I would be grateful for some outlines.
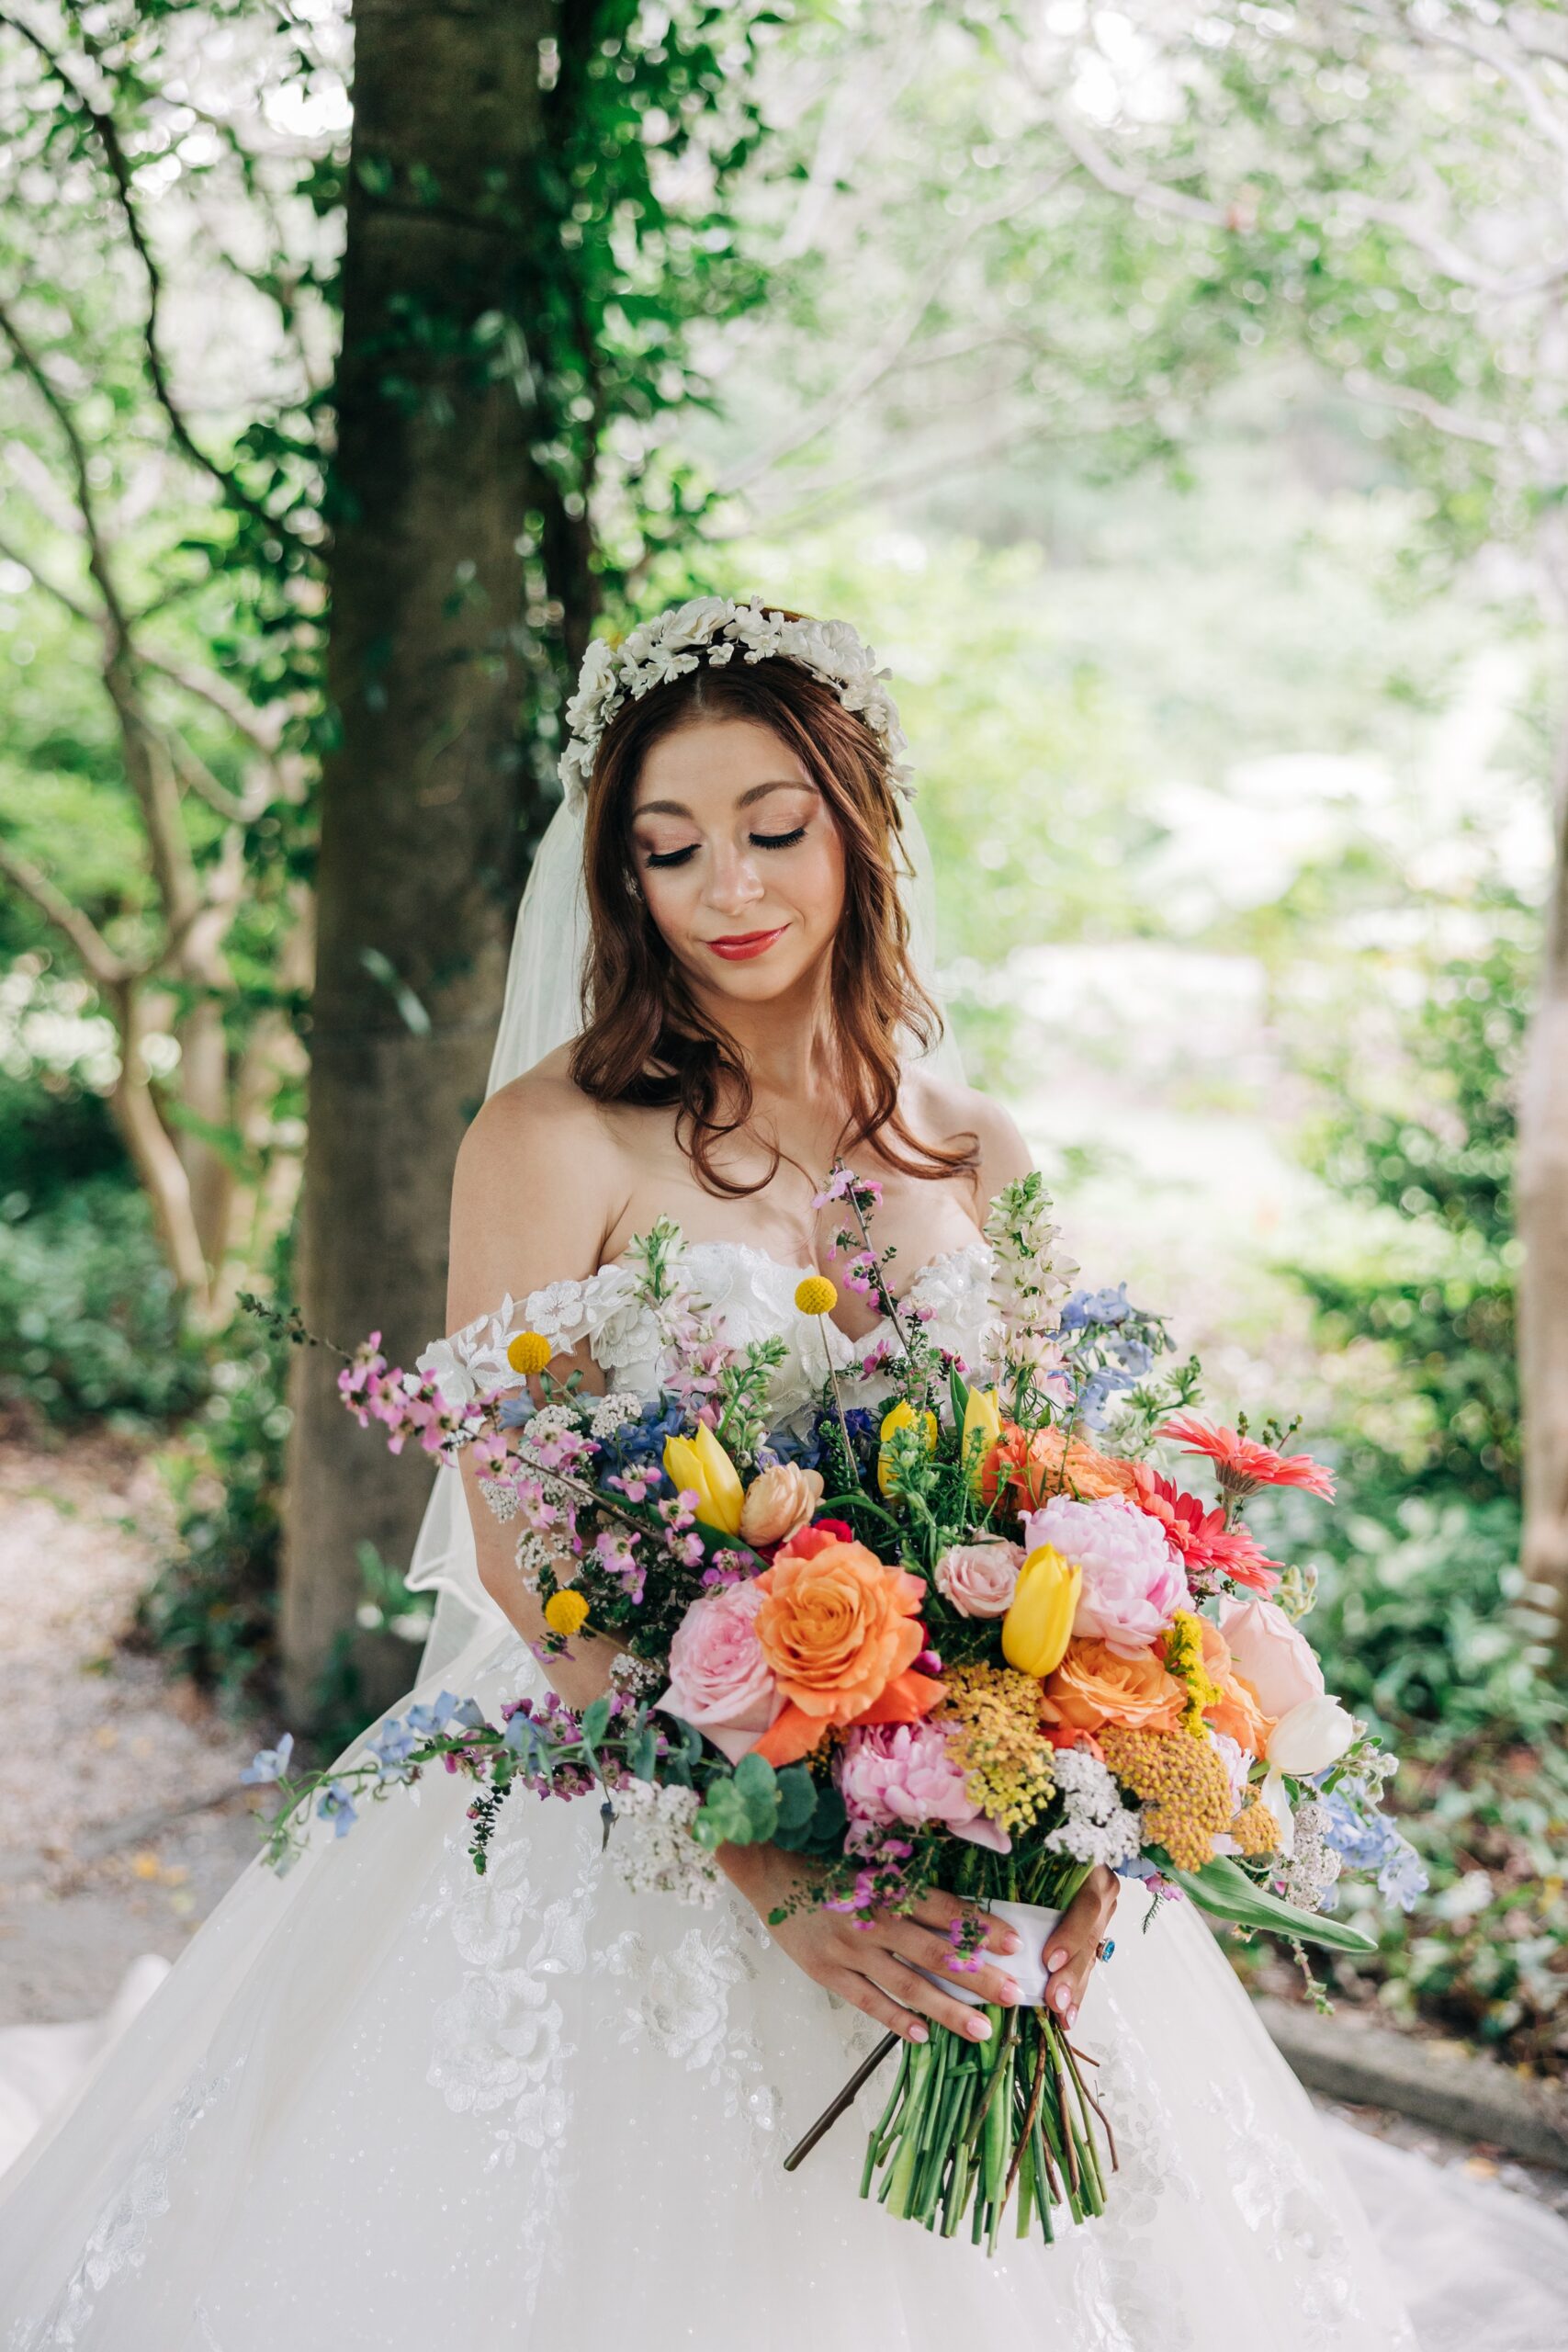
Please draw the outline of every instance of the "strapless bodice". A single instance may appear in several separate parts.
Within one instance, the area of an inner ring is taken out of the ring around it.
[[[785,1341],[784,1358],[771,1385],[769,1419],[785,1428],[815,1405],[826,1372],[825,1348],[844,1382],[845,1403],[875,1406],[890,1390],[879,1368],[896,1337],[886,1317],[860,1338],[852,1338],[832,1322],[800,1313],[794,1294],[812,1268],[787,1265],[739,1241],[681,1241],[666,1260],[689,1311],[699,1316],[726,1347],[735,1350],[778,1336]],[[671,1335],[662,1313],[643,1295],[638,1267],[620,1258],[586,1278],[556,1282],[518,1301],[506,1295],[497,1308],[429,1347],[416,1365],[455,1404],[491,1388],[521,1385],[506,1358],[507,1343],[522,1330],[537,1330],[561,1353],[584,1343],[612,1385],[651,1398],[660,1387],[661,1359]],[[899,1312],[917,1316],[933,1344],[956,1355],[971,1372],[987,1366],[1000,1337],[988,1302],[993,1260],[988,1245],[978,1240],[933,1257],[918,1270],[898,1299]]]

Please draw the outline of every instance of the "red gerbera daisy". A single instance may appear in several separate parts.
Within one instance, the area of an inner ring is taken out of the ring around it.
[[[1131,1499],[1161,1524],[1173,1549],[1181,1556],[1190,1589],[1199,1596],[1214,1589],[1216,1578],[1224,1577],[1266,1595],[1275,1589],[1282,1564],[1268,1560],[1253,1535],[1243,1526],[1227,1527],[1224,1509],[1206,1507],[1199,1498],[1179,1491],[1172,1481],[1143,1464],[1135,1466]]]
[[[1190,1414],[1179,1414],[1155,1433],[1176,1442],[1187,1451],[1206,1455],[1214,1462],[1219,1483],[1226,1492],[1239,1498],[1263,1485],[1291,1486],[1329,1499],[1334,1496],[1333,1474],[1306,1453],[1286,1457],[1224,1425],[1211,1425]]]

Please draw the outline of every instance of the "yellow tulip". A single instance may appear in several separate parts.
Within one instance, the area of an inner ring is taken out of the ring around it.
[[[1013,1600],[1001,1622],[1003,1655],[1011,1666],[1039,1679],[1052,1673],[1061,1662],[1070,1638],[1082,1583],[1082,1566],[1069,1562],[1054,1547],[1047,1544],[1032,1551],[1022,1563]]]
[[[982,1466],[1001,1436],[1001,1417],[997,1391],[971,1388],[967,1396],[961,1440],[961,1458],[969,1467],[972,1486],[977,1493],[980,1489]]]
[[[900,1400],[884,1418],[880,1430],[881,1446],[878,1467],[878,1484],[883,1496],[889,1497],[897,1491],[897,1479],[888,1442],[896,1431],[919,1424],[928,1452],[934,1452],[938,1437],[938,1426],[935,1414],[928,1410],[917,1417],[915,1410],[907,1401]]]
[[[739,1533],[744,1498],[742,1481],[729,1456],[707,1424],[699,1424],[694,1439],[671,1436],[663,1450],[663,1467],[676,1487],[696,1493],[698,1516],[705,1524],[732,1538]]]

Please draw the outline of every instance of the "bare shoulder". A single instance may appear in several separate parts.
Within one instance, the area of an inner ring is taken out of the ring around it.
[[[975,1183],[980,1216],[998,1191],[1033,1168],[1033,1157],[1011,1114],[998,1102],[976,1090],[915,1070],[909,1077],[908,1113],[917,1135],[947,1144],[973,1137],[979,1152]]]
[[[448,1329],[490,1310],[505,1292],[517,1298],[558,1279],[585,1276],[596,1269],[602,1242],[619,1212],[626,1187],[623,1148],[602,1108],[573,1083],[569,1071],[570,1048],[564,1047],[488,1098],[462,1138],[455,1170],[452,1199],[448,1300]]]
[[[502,1086],[487,1098],[464,1136],[458,1153],[458,1175],[468,1184],[483,1188],[491,1182],[514,1183],[520,1173],[537,1174],[584,1150],[592,1155],[615,1150],[614,1140],[600,1107],[573,1083],[569,1069],[570,1048],[562,1047],[527,1072]]]

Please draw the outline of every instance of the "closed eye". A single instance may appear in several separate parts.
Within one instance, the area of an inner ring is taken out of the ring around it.
[[[768,850],[783,850],[797,844],[805,836],[807,827],[804,822],[794,830],[781,834],[764,834],[753,832],[750,837],[752,845]],[[649,851],[644,854],[647,865],[653,868],[672,868],[683,865],[695,854],[697,844],[690,844],[681,848],[662,853]]]

